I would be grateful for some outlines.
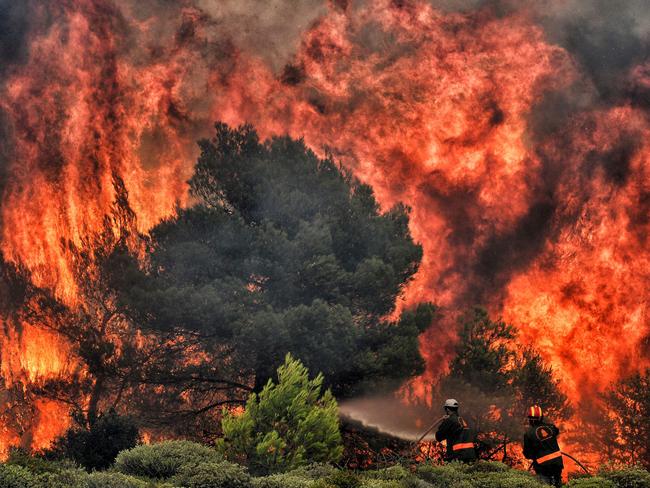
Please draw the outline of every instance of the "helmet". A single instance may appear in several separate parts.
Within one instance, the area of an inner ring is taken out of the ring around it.
[[[457,409],[459,406],[459,404],[457,400],[453,399],[447,399],[444,404],[444,408],[448,408]]]
[[[540,406],[536,405],[535,405],[528,408],[528,418],[531,419],[537,420],[541,420],[543,416],[543,412]]]

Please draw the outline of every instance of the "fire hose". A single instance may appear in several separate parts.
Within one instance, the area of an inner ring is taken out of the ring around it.
[[[571,455],[567,453],[563,452],[561,452],[562,455],[567,457],[575,462],[581,469],[585,471],[585,473],[589,475],[589,476],[593,476],[591,472],[577,459]],[[530,471],[533,466],[533,462],[530,463],[528,470]]]
[[[443,416],[438,419],[433,423],[431,425],[418,439],[418,440],[413,443],[413,450],[415,450],[422,440],[439,424],[447,417]]]

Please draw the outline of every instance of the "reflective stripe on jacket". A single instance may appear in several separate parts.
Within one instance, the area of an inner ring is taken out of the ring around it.
[[[443,420],[436,433],[436,440],[441,441],[445,440],[447,444],[446,455],[446,459],[450,461],[452,460],[471,461],[476,460],[476,455],[471,432],[466,422],[456,414],[452,413]]]

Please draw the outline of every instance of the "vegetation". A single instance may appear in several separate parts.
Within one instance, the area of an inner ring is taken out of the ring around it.
[[[0,485],[4,488],[33,488],[35,481],[35,476],[25,468],[20,466],[7,464],[0,464]]]
[[[140,436],[138,428],[132,419],[118,415],[115,411],[111,410],[94,421],[88,429],[83,428],[73,428],[69,430],[60,438],[56,440],[53,448],[46,454],[52,458],[69,459],[90,471],[105,469],[112,465],[116,457],[122,450],[132,448],[138,443]]]
[[[434,307],[424,304],[405,313],[396,321],[384,319],[394,308],[397,296],[418,269],[423,250],[413,242],[408,229],[408,209],[400,205],[382,214],[370,188],[345,173],[330,159],[318,159],[302,142],[283,137],[262,143],[250,125],[234,129],[218,123],[213,139],[200,141],[201,152],[190,187],[197,204],[158,226],[151,232],[153,243],[148,270],[141,270],[137,262],[125,260],[113,268],[112,286],[119,294],[121,305],[139,325],[162,337],[182,337],[183,348],[171,350],[163,367],[150,374],[166,384],[168,408],[178,398],[176,386],[186,392],[196,413],[204,413],[227,404],[244,403],[250,391],[260,392],[288,351],[301,359],[310,370],[323,372],[325,384],[338,396],[348,396],[381,383],[395,385],[423,370],[417,337],[431,323]],[[206,351],[209,362],[185,362],[185,352]]]
[[[181,468],[179,472],[172,480],[173,486],[181,486],[185,488],[203,488],[207,487],[230,488],[249,488],[251,479],[246,469],[236,464],[225,461],[220,462],[206,463],[202,463],[198,465],[187,465]]]
[[[141,477],[156,479],[164,479],[174,477],[183,466],[222,461],[223,457],[213,448],[190,441],[178,440],[172,440],[150,445],[142,445],[120,452],[115,461],[115,470],[125,474]]]
[[[0,485],[4,488],[322,488],[540,488],[546,487],[527,472],[513,469],[502,463],[481,461],[473,465],[453,463],[444,465],[421,464],[414,470],[408,466],[395,465],[383,469],[358,472],[342,470],[323,464],[307,466],[284,473],[258,477],[250,476],[244,467],[225,461],[213,461],[197,462],[193,460],[181,466],[173,476],[155,480],[144,476],[132,476],[111,470],[89,473],[84,471],[61,467],[55,463],[47,473],[34,473],[23,467],[4,464],[0,464]],[[586,488],[639,488],[649,486],[650,473],[640,468],[615,471],[604,471],[593,477],[579,477],[570,481],[567,487]]]
[[[278,384],[270,380],[259,395],[252,393],[242,414],[225,413],[222,421],[223,435],[219,445],[228,459],[246,463],[255,473],[275,473],[297,468],[312,462],[333,462],[339,459],[343,451],[339,429],[337,403],[329,390],[322,392],[323,376],[319,375],[311,381],[308,376],[308,372],[301,362],[287,354],[284,365],[278,369]]]
[[[611,432],[613,435],[611,441],[615,447],[611,454],[614,459],[625,464],[639,464],[650,470],[650,368],[643,372],[634,374],[613,385],[604,396],[605,403],[610,414],[608,419],[612,424]]]

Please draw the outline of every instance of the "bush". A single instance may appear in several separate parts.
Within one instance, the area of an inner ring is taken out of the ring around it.
[[[125,451],[120,452],[116,459],[115,468],[119,472],[130,475],[159,479],[169,478],[177,474],[184,465],[192,464],[194,465],[206,462],[217,462],[223,460],[217,451],[209,447],[194,442],[178,440],[148,445],[141,445]]]
[[[148,488],[152,485],[146,482],[130,476],[115,472],[95,472],[88,475],[87,480],[87,488]]]
[[[89,488],[88,474],[84,470],[78,469],[68,469],[57,472],[44,473],[38,476],[36,485],[40,488]]]
[[[418,477],[436,487],[442,488],[451,487],[465,488],[473,486],[468,476],[464,471],[465,467],[457,463],[450,463],[442,466],[436,465],[421,465],[417,467],[416,473]]]
[[[20,466],[4,464],[0,464],[0,487],[5,488],[33,488],[37,486],[33,475],[26,469]]]
[[[645,488],[650,487],[650,472],[647,471],[641,468],[629,468],[621,470],[605,472],[599,473],[602,477],[613,482],[617,488]]]
[[[321,463],[313,463],[306,466],[300,467],[287,473],[288,474],[293,476],[307,478],[313,480],[317,480],[329,477],[337,471],[332,465]]]
[[[302,488],[311,487],[317,483],[314,480],[304,476],[297,475],[290,473],[286,473],[284,474],[277,474],[264,477],[254,478],[251,483],[252,488]]]
[[[338,488],[361,488],[361,481],[356,475],[351,472],[347,471],[337,471],[331,475],[327,479],[327,483]]]
[[[601,477],[597,476],[593,477],[586,477],[578,478],[570,480],[566,487],[569,488],[616,488],[616,485],[611,481]]]
[[[333,475],[337,470],[330,465],[319,463],[314,463],[309,465],[301,467],[286,473],[266,476],[252,479],[252,486],[255,488],[302,488],[306,487],[315,488],[319,486],[322,488],[326,486],[331,488],[332,486],[327,483],[326,479]]]
[[[74,463],[67,461],[59,461],[49,460],[40,456],[32,455],[24,449],[20,448],[11,448],[6,464],[20,466],[26,469],[31,473],[36,475],[39,474],[56,472],[75,467]]]
[[[493,473],[510,471],[508,470],[512,469],[507,465],[503,463],[495,461],[490,461],[480,460],[475,463],[468,466],[464,471],[468,473],[488,473],[493,472]]]
[[[404,479],[399,482],[399,486],[402,488],[431,488],[433,485],[418,478],[413,476]],[[384,482],[387,483],[398,483],[395,481],[390,482]],[[391,487],[393,485],[389,485],[385,488]],[[387,485],[385,485],[381,488],[383,488]]]
[[[376,479],[363,479],[361,486],[363,488],[403,488],[404,486],[400,481],[394,480],[389,480],[374,478]]]
[[[101,416],[92,424],[88,430],[82,429],[70,429],[61,437],[55,441],[54,447],[48,454],[52,456],[68,458],[89,470],[100,470],[105,469],[112,465],[117,455],[121,451],[135,446],[139,439],[139,432],[137,426],[130,418],[120,416],[113,411],[109,412]]]
[[[497,472],[482,474],[476,474],[472,476],[472,482],[473,486],[484,488],[548,488],[548,485],[542,483],[532,475],[526,472],[515,470],[510,470],[506,472]]]
[[[213,462],[194,465],[188,464],[181,468],[176,476],[171,479],[172,484],[182,486],[185,488],[249,488],[251,485],[251,479],[245,468],[235,464],[225,461]]]
[[[368,479],[389,480],[401,480],[409,477],[410,473],[403,467],[399,465],[395,465],[387,468],[381,469],[374,471],[369,471],[364,473],[364,477]]]
[[[269,380],[259,395],[253,394],[249,399],[244,413],[237,416],[225,413],[222,422],[224,438],[220,440],[219,447],[229,460],[248,464],[253,473],[267,474],[288,471],[312,462],[328,462],[338,460],[343,452],[339,427],[337,402],[329,390],[322,392],[323,376],[319,375],[310,381],[307,369],[300,362],[287,354],[285,362],[278,370],[278,385]]]

